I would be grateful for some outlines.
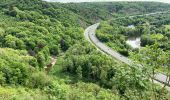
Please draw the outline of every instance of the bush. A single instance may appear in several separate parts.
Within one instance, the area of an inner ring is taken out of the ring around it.
[[[27,85],[32,88],[38,88],[42,89],[47,86],[50,86],[52,84],[52,80],[51,77],[50,77],[43,72],[34,72],[34,74],[33,72],[29,78]]]

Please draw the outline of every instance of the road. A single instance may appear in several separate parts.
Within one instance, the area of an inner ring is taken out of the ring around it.
[[[107,54],[113,57],[113,58],[117,58],[116,59],[121,61],[129,65],[130,65],[134,62],[133,61],[117,52],[118,51],[113,50],[109,47],[107,46],[103,43],[99,41],[95,34],[96,30],[100,23],[96,23],[96,24],[90,26],[85,30],[84,34],[86,39],[95,45],[98,49]],[[169,79],[170,78],[165,75],[160,73],[158,73],[154,75],[155,82],[156,81],[157,81],[161,83],[166,84],[169,86],[170,86],[170,83],[168,83],[167,78]],[[147,16],[152,15],[165,13],[170,12],[170,11],[167,11],[163,12],[159,12],[147,14],[143,15],[144,16]],[[138,16],[142,16],[142,15],[137,15]],[[136,17],[134,16],[129,16],[132,17]],[[121,18],[123,18],[122,16]]]

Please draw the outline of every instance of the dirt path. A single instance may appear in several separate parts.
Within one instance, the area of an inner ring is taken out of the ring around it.
[[[51,60],[50,64],[49,64],[46,66],[44,68],[47,73],[49,73],[49,72],[53,67],[56,63],[57,61],[56,57],[54,55],[53,57],[52,55]]]

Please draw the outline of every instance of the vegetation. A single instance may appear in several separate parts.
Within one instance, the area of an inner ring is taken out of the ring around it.
[[[25,99],[32,100],[54,100],[58,99],[65,100],[82,100],[86,99],[93,100],[116,100],[123,99],[132,100],[141,99],[145,100],[154,99],[169,99],[169,93],[164,89],[160,89],[160,87],[155,84],[151,84],[150,79],[150,71],[147,71],[147,68],[142,68],[137,65],[133,65],[129,66],[107,56],[96,50],[94,46],[88,43],[85,39],[83,34],[85,26],[100,20],[106,20],[112,17],[116,18],[116,17],[129,14],[139,14],[139,12],[152,12],[158,10],[164,10],[169,9],[169,5],[156,3],[152,4],[151,2],[147,3],[143,2],[135,3],[122,2],[118,3],[88,3],[72,4],[50,3],[39,0],[0,0],[0,68],[0,99],[7,100],[21,100]],[[126,23],[120,23],[126,21],[126,19],[114,23],[113,21],[109,26],[105,21],[99,29],[98,36],[103,42],[107,42],[122,54],[129,55],[128,50],[132,49],[125,43],[126,37],[123,31],[127,34],[135,32],[137,30],[131,30],[122,26],[129,25]],[[154,42],[161,41],[158,48],[161,48],[160,53],[168,51],[169,45],[167,43],[169,35],[169,28],[168,24],[161,24],[160,27],[163,31],[159,32],[161,34],[150,34],[154,40]],[[53,67],[51,59],[57,57],[57,62]],[[112,38],[112,32],[116,30],[118,32],[114,36],[114,40]],[[168,17],[166,16],[161,19],[165,19],[162,23],[168,22]],[[108,42],[115,40],[117,42],[112,44]],[[102,32],[107,32],[107,35],[103,35]],[[154,92],[151,86],[155,86]],[[137,25],[138,18],[135,19]],[[129,18],[129,23],[133,23],[131,21]],[[150,19],[155,21],[156,18]],[[105,29],[101,29],[104,25]],[[147,34],[139,34],[143,36]],[[156,9],[153,7],[158,6]]]
[[[147,55],[150,53],[146,53],[147,51],[150,52],[150,50],[143,48],[139,49],[141,50],[136,50],[130,47],[129,46],[126,42],[129,37],[141,37],[141,46],[145,47],[147,46],[151,46],[157,44],[157,48],[154,48],[154,51],[151,51],[152,53],[153,52],[159,49],[162,50],[162,54],[166,55],[165,56],[165,58],[168,58],[169,46],[169,44],[170,40],[168,35],[169,33],[169,27],[168,29],[170,14],[168,13],[164,14],[159,14],[151,16],[145,16],[141,17],[139,16],[131,18],[130,17],[117,19],[118,20],[112,20],[108,22],[103,22],[98,29],[97,34],[98,39],[105,43],[109,46],[116,50],[120,53],[126,56],[128,56],[130,55],[132,59],[137,60],[136,58],[139,58],[139,56],[140,55],[140,59],[144,59],[142,58],[147,57],[151,57]],[[166,67],[168,66],[166,64],[160,65],[159,66],[161,67],[158,68],[158,65],[156,69],[159,69],[160,69],[161,72],[167,73]],[[143,64],[147,60],[139,60],[139,62]],[[151,59],[150,58],[149,62],[151,61],[157,63],[158,61]],[[167,63],[168,63],[168,59],[165,59],[163,60]],[[134,27],[130,27],[130,25],[134,25]],[[134,57],[135,53],[138,57]],[[158,58],[158,52],[156,52]],[[151,54],[152,56],[155,54]]]
[[[130,56],[130,58],[136,61],[141,64],[149,70],[151,76],[149,77],[154,77],[155,73],[160,72],[166,74],[168,77],[169,75],[169,40],[170,40],[168,35],[169,33],[169,24],[170,13],[165,13],[167,14],[158,14],[151,16],[145,16],[139,17],[141,16],[133,17],[126,17],[114,20],[115,19],[105,22],[101,23],[101,24],[98,29],[97,34],[97,38],[98,36],[99,40],[105,43],[109,46],[116,50],[120,53],[126,56]],[[141,38],[141,44],[142,48],[138,49],[129,48],[129,47],[126,43],[127,39],[130,37],[138,37],[140,36]],[[152,91],[156,91],[154,86],[152,86]],[[154,83],[153,80],[152,78],[152,83]],[[166,86],[165,84],[163,88]],[[133,27],[130,26],[132,25]]]
[[[87,22],[93,22],[92,24],[101,20],[110,20],[112,18],[116,18],[122,16],[130,15],[134,15],[144,13],[154,12],[159,11],[163,11],[169,9],[170,9],[169,4],[166,4],[154,2],[111,2],[107,3],[103,2],[98,2],[100,3],[75,3],[63,4],[62,6],[67,8],[77,14],[82,16]]]

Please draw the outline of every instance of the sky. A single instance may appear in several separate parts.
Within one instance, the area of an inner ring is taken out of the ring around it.
[[[56,2],[65,2],[63,3],[70,2],[95,2],[98,1],[96,2],[107,1],[154,1],[159,2],[170,3],[170,0],[45,0],[43,1]]]

